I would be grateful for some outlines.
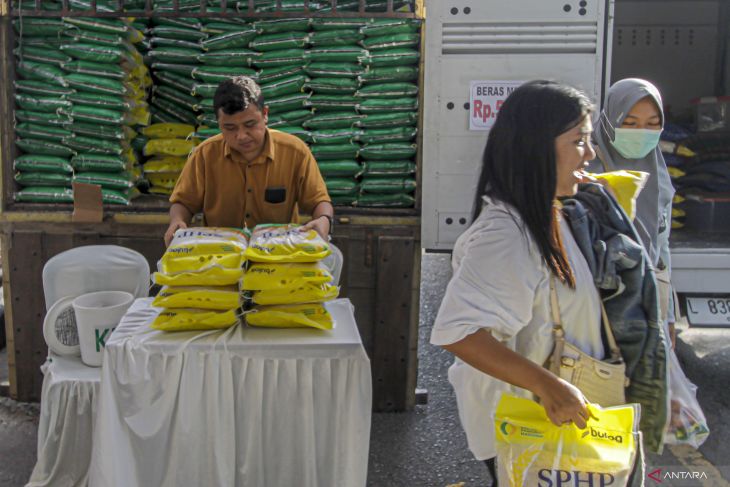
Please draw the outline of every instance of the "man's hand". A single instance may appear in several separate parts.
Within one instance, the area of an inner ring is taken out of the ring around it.
[[[170,244],[172,239],[173,239],[175,231],[181,228],[189,228],[186,222],[182,220],[172,220],[164,236],[164,241],[167,248]]]
[[[327,242],[330,231],[330,226],[329,219],[324,215],[322,215],[317,218],[311,220],[306,224],[300,227],[300,231],[305,232],[313,229]]]

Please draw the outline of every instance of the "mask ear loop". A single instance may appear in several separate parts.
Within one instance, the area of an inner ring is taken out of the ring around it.
[[[600,127],[611,142],[615,142],[615,129],[608,119],[607,115],[602,111],[599,119]]]

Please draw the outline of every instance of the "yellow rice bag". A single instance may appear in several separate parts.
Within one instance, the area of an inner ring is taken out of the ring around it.
[[[150,139],[145,145],[143,149],[144,155],[148,156],[155,155],[186,156],[194,149],[196,144],[194,140],[188,140],[172,138],[160,138],[158,139]]]
[[[195,127],[191,125],[178,123],[156,123],[142,129],[142,133],[147,137],[153,139],[181,138],[185,138],[195,131]]]
[[[247,246],[246,236],[241,231],[231,228],[202,227],[177,229],[170,244],[158,265],[158,271],[170,275],[183,272],[192,272],[205,270],[214,267],[241,270],[244,260],[244,252]]]
[[[175,287],[165,286],[160,291],[155,298],[152,305],[156,307],[169,308],[191,308],[217,310],[229,310],[240,306],[240,296],[237,286],[200,287],[192,286]]]
[[[147,173],[179,173],[184,167],[187,161],[187,157],[163,156],[158,156],[147,160],[144,164],[144,171]]]
[[[588,408],[596,419],[589,419],[587,428],[582,430],[573,424],[555,426],[548,418],[544,408],[534,401],[504,394],[499,402],[495,416],[495,425],[499,484],[512,487],[533,486],[543,487],[584,485],[620,487],[626,485],[636,457],[638,433],[638,405],[617,406],[603,409],[589,403]]]
[[[667,168],[670,178],[675,179],[680,178],[686,175],[686,172],[676,167],[671,166]]]
[[[249,246],[246,251],[246,257],[253,262],[316,262],[328,256],[331,252],[329,245],[313,230],[303,232],[299,230],[299,225],[293,224],[275,225],[256,225]]]
[[[327,268],[322,263],[250,263],[242,282],[242,289],[254,291],[271,290],[308,283],[315,284],[324,284],[332,281],[332,276]]]
[[[333,327],[333,321],[331,315],[321,303],[311,303],[309,304],[283,305],[275,306],[259,306],[250,312],[246,313],[246,321],[248,325],[258,327],[283,328],[290,328],[311,327],[323,330],[331,330]]]
[[[159,187],[152,187],[148,189],[149,194],[167,195],[171,195],[173,191],[173,189],[171,188]]]
[[[160,272],[155,272],[152,277],[153,281],[157,284],[164,286],[220,286],[237,285],[242,278],[244,273],[242,268],[234,269],[230,269],[219,267],[212,267],[205,270],[189,272],[182,272],[174,274],[167,274]]]
[[[179,173],[165,173],[160,172],[156,173],[147,173],[146,177],[153,186],[163,188],[174,189],[175,186],[179,177]]]
[[[645,184],[649,177],[649,173],[640,171],[626,170],[618,170],[594,175],[596,177],[605,180],[609,185],[613,191],[619,204],[624,210],[629,217],[633,220],[636,214],[636,201]]]
[[[327,301],[336,298],[339,293],[339,287],[326,283],[322,284],[302,283],[304,284],[261,291],[253,292],[251,298],[255,304],[266,305],[274,305],[304,303],[311,303]]]
[[[224,311],[220,311],[193,309],[164,309],[156,318],[151,326],[154,329],[165,331],[183,331],[200,330],[223,329],[228,328],[238,323],[238,308]]]

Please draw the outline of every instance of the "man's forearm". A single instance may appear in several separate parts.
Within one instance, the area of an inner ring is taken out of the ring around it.
[[[318,218],[324,215],[328,216],[333,219],[334,215],[334,209],[331,203],[327,202],[320,202],[314,209],[312,213],[312,219]]]
[[[179,203],[173,203],[170,208],[169,215],[171,223],[177,221],[183,221],[187,226],[191,223],[193,215],[185,206]]]

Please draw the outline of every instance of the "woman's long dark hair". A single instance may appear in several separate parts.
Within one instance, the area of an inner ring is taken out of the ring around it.
[[[473,218],[477,218],[481,209],[482,196],[486,195],[509,204],[517,210],[525,226],[532,236],[552,273],[562,281],[574,288],[575,280],[561,241],[557,216],[558,210],[554,203],[556,196],[556,167],[555,138],[578,124],[592,111],[593,105],[584,93],[572,87],[542,79],[523,84],[508,96],[501,108],[489,135],[483,157],[483,164],[476,194]]]

